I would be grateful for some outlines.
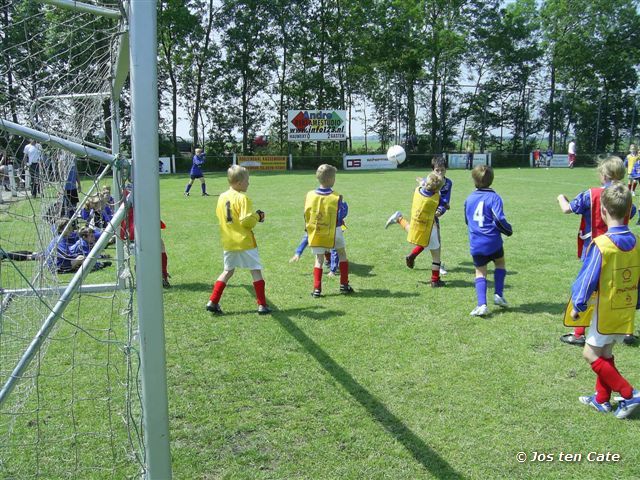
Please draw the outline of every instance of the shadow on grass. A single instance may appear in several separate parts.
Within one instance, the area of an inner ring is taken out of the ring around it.
[[[476,286],[474,282],[463,280],[449,280],[445,277],[441,277],[445,284],[445,288],[452,288],[463,287],[467,288]],[[423,284],[429,287],[431,283],[430,279],[428,280],[421,280],[417,283]]]
[[[359,264],[354,262],[349,261],[349,274],[359,277],[372,277],[377,275],[371,273],[373,269],[372,265]]]
[[[353,287],[357,290],[353,295],[354,296],[360,298],[383,297],[396,298],[400,298],[415,297],[416,294],[413,292],[393,292],[387,289],[359,289],[357,285]],[[339,293],[335,295],[340,295]]]
[[[537,302],[535,303],[527,303],[510,306],[508,310],[510,311],[524,313],[544,313],[557,314],[560,320],[564,314],[567,304],[566,302],[561,303],[557,302],[556,303],[548,302]]]
[[[463,479],[464,477],[455,470],[419,437],[412,431],[379,400],[360,384],[289,318],[287,314],[296,310],[273,311],[272,317],[295,339],[306,349],[309,353],[363,408],[391,435],[406,448],[409,453],[432,475],[437,478],[448,479]],[[328,311],[324,315],[332,312]]]
[[[175,282],[175,284],[173,279],[168,279],[171,283],[171,287],[164,291],[179,290],[186,290],[194,292],[199,291],[204,292],[205,296],[210,296],[213,285],[215,281],[211,283],[195,282],[185,283],[179,282],[181,283]],[[203,302],[206,303],[206,298]]]

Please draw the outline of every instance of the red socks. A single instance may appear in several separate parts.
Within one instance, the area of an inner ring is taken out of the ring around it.
[[[253,284],[256,294],[257,301],[258,305],[266,305],[265,290],[265,282],[263,279],[258,281],[253,282]]]
[[[168,260],[166,252],[161,252],[162,277],[165,279],[169,278],[168,277],[168,272],[167,270]]]
[[[349,265],[348,261],[342,261],[344,262],[339,262],[340,278],[340,284],[342,285],[346,285],[349,283],[348,278],[349,269]]]
[[[598,377],[596,385],[596,399],[599,403],[610,400],[609,398],[603,399],[607,394],[607,390],[610,396],[611,391],[616,391],[620,393],[623,398],[628,399],[633,396],[633,388],[629,383],[619,372],[615,366],[613,357],[609,359],[600,357],[590,365]]]
[[[320,268],[314,267],[313,275],[314,277],[314,290],[321,290],[322,282],[322,276],[323,272],[322,268]]]
[[[431,281],[434,282],[438,282],[440,279],[440,267],[441,263],[433,262],[432,265],[432,270]]]
[[[425,247],[419,246],[418,244],[412,251],[410,255],[414,257],[414,258],[418,256],[423,251]]]
[[[575,327],[574,330],[574,336],[577,337],[583,336],[585,333],[586,327]]]
[[[227,284],[221,281],[216,281],[212,293],[210,297],[210,301],[213,303],[218,304],[225,288]]]

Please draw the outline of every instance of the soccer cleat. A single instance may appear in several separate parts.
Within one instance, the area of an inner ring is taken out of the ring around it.
[[[561,342],[573,345],[580,346],[584,346],[585,342],[585,336],[583,335],[577,336],[572,333],[567,333],[569,334],[565,334],[560,337]]]
[[[440,275],[442,276],[447,275],[448,272],[447,271],[445,268],[445,266],[443,262],[440,267]]]
[[[484,316],[488,314],[488,308],[486,304],[481,305],[477,306],[470,312],[470,316]]]
[[[206,310],[216,315],[221,315],[224,313],[219,305],[219,304],[209,301],[206,305]]]
[[[206,193],[202,193],[202,196],[211,196],[209,194],[205,192]]]
[[[633,396],[629,399],[623,399],[619,401],[617,408],[614,414],[618,419],[624,419],[630,416],[640,405],[640,392],[634,389]]]
[[[162,282],[162,287],[166,289],[171,288],[171,285],[168,279],[168,277],[163,277]]]
[[[312,297],[316,298],[320,298],[322,295],[321,290],[319,289],[314,289],[311,294]]]
[[[415,257],[411,256],[413,255],[409,255],[405,257],[407,267],[411,269],[413,269],[415,264]]]
[[[266,315],[271,313],[271,309],[266,305],[259,305],[258,308],[257,313],[260,315]]]
[[[187,197],[191,196],[190,195],[190,193],[188,192],[184,192],[184,196]]]
[[[494,297],[494,304],[504,308],[506,308],[509,306],[507,301],[501,296],[497,294],[495,294]]]
[[[341,284],[340,287],[340,294],[351,294],[355,292],[353,288],[348,284]]]
[[[387,229],[390,225],[398,223],[402,215],[400,211],[396,211],[395,213],[390,216],[385,225],[385,229]]]
[[[626,345],[635,345],[638,340],[638,338],[637,336],[632,334],[625,335],[623,342]]]
[[[598,403],[596,399],[596,395],[595,394],[591,396],[580,396],[578,399],[582,404],[590,406],[599,412],[604,413],[608,413],[612,411],[612,405],[608,402]]]
[[[435,281],[431,281],[431,284],[430,284],[432,288],[438,288],[443,287],[446,285],[445,282],[439,279]]]

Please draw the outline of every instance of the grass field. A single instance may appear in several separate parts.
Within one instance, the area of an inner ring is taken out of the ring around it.
[[[307,250],[298,264],[287,263],[303,234],[302,206],[305,192],[315,187],[313,172],[252,175],[249,196],[268,216],[255,230],[264,268],[268,301],[274,310],[271,316],[258,316],[249,272],[237,271],[220,302],[226,315],[215,318],[204,309],[213,282],[222,269],[222,254],[215,214],[216,196],[201,197],[196,183],[189,198],[183,197],[186,176],[161,176],[161,211],[173,288],[164,292],[172,464],[175,479],[337,479],[640,478],[637,460],[638,420],[621,421],[581,405],[576,397],[593,392],[595,377],[577,348],[560,343],[561,315],[580,264],[574,253],[579,217],[561,214],[555,199],[560,192],[571,198],[598,180],[594,169],[540,170],[497,169],[494,187],[500,193],[515,234],[504,241],[508,272],[505,295],[511,306],[506,312],[493,307],[487,319],[468,316],[475,303],[474,279],[462,206],[473,185],[468,172],[453,170],[448,175],[454,182],[451,210],[442,218],[443,256],[448,272],[445,289],[430,288],[430,255],[423,252],[412,271],[405,266],[406,236],[397,226],[384,230],[385,219],[395,210],[408,211],[418,170],[339,173],[335,188],[349,202],[346,237],[354,296],[338,295],[338,278],[324,276],[324,298],[312,299],[312,255]],[[19,472],[32,472],[36,460],[41,478],[135,478],[136,464],[126,457],[126,432],[118,416],[105,417],[100,404],[121,402],[121,388],[114,374],[123,372],[121,347],[89,338],[126,339],[126,326],[117,315],[127,305],[124,299],[103,298],[104,310],[86,296],[66,312],[91,335],[73,330],[64,322],[38,368],[51,374],[40,379],[41,393],[29,399],[33,409],[17,427],[18,439],[30,448],[13,447],[5,459],[10,478],[22,478]],[[640,352],[636,347],[618,346],[615,363],[632,383],[640,386]],[[222,172],[205,174],[209,193],[216,194],[228,188]],[[620,454],[619,462],[588,461],[589,452]],[[57,374],[73,363],[79,366],[71,378]],[[560,454],[582,454],[581,461],[560,461]],[[100,380],[106,365],[113,375],[112,381]],[[552,461],[531,461],[541,454],[554,456]],[[101,270],[93,280],[107,279],[109,270]],[[528,457],[523,464],[516,460],[520,451]],[[4,471],[0,447],[0,479]],[[490,274],[489,299],[494,293]],[[97,458],[99,467],[86,468]]]
[[[562,313],[579,263],[575,256],[575,236],[580,218],[561,214],[555,198],[560,192],[572,197],[598,180],[594,170],[497,170],[494,187],[502,196],[515,235],[505,241],[508,276],[505,295],[512,307],[483,319],[468,316],[476,301],[462,205],[472,186],[468,172],[449,171],[454,184],[451,209],[442,220],[443,258],[448,270],[446,289],[429,288],[430,257],[426,251],[417,261],[415,270],[406,269],[404,258],[410,248],[398,226],[384,231],[384,221],[395,209],[408,210],[417,171],[339,173],[335,188],[349,203],[347,247],[355,296],[338,296],[338,278],[324,278],[325,299],[310,298],[312,259],[307,251],[297,265],[287,263],[303,232],[302,207],[304,193],[315,186],[313,172],[253,175],[248,194],[268,218],[254,229],[265,269],[268,299],[275,312],[268,318],[257,316],[249,272],[238,271],[222,297],[223,317],[212,317],[204,309],[213,282],[222,269],[222,255],[215,217],[216,197],[195,196],[183,198],[184,177],[162,177],[162,217],[169,227],[164,232],[174,287],[165,294],[170,420],[174,476],[179,479],[254,478],[391,478],[631,478],[640,477],[637,455],[638,423],[599,414],[578,403],[576,396],[593,392],[595,377],[577,349],[560,343]],[[616,351],[617,363],[633,384],[640,384],[638,348],[621,346]],[[216,193],[228,188],[223,174],[206,174],[209,192]],[[620,462],[589,462],[588,452],[619,453]],[[581,462],[560,462],[560,452],[582,454]],[[555,456],[552,462],[531,461],[536,452]],[[515,458],[522,451],[529,459],[522,465]]]

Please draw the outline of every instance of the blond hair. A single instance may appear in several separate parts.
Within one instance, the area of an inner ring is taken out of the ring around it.
[[[323,164],[318,167],[316,173],[316,177],[318,181],[321,185],[326,185],[330,180],[335,179],[337,170],[337,168],[331,165],[327,164]]]
[[[227,169],[227,176],[229,184],[232,185],[241,182],[249,178],[249,172],[245,167],[237,165],[233,165]]]
[[[624,179],[626,172],[625,166],[623,161],[619,157],[611,155],[599,160],[598,163],[597,169],[600,175],[604,178],[613,181],[619,181]]]
[[[630,212],[632,203],[632,196],[627,186],[619,182],[614,182],[604,189],[601,194],[601,203],[613,219],[620,220],[624,219],[626,215]]]
[[[198,154],[202,153],[203,150],[200,148],[196,148],[195,151],[195,155],[200,155]]]
[[[442,176],[435,173],[430,173],[426,178],[424,184],[424,189],[430,192],[435,192],[439,191],[444,183],[444,179]]]
[[[474,167],[472,171],[472,177],[474,181],[476,188],[487,188],[493,183],[494,175],[492,167],[487,165],[479,165]]]

